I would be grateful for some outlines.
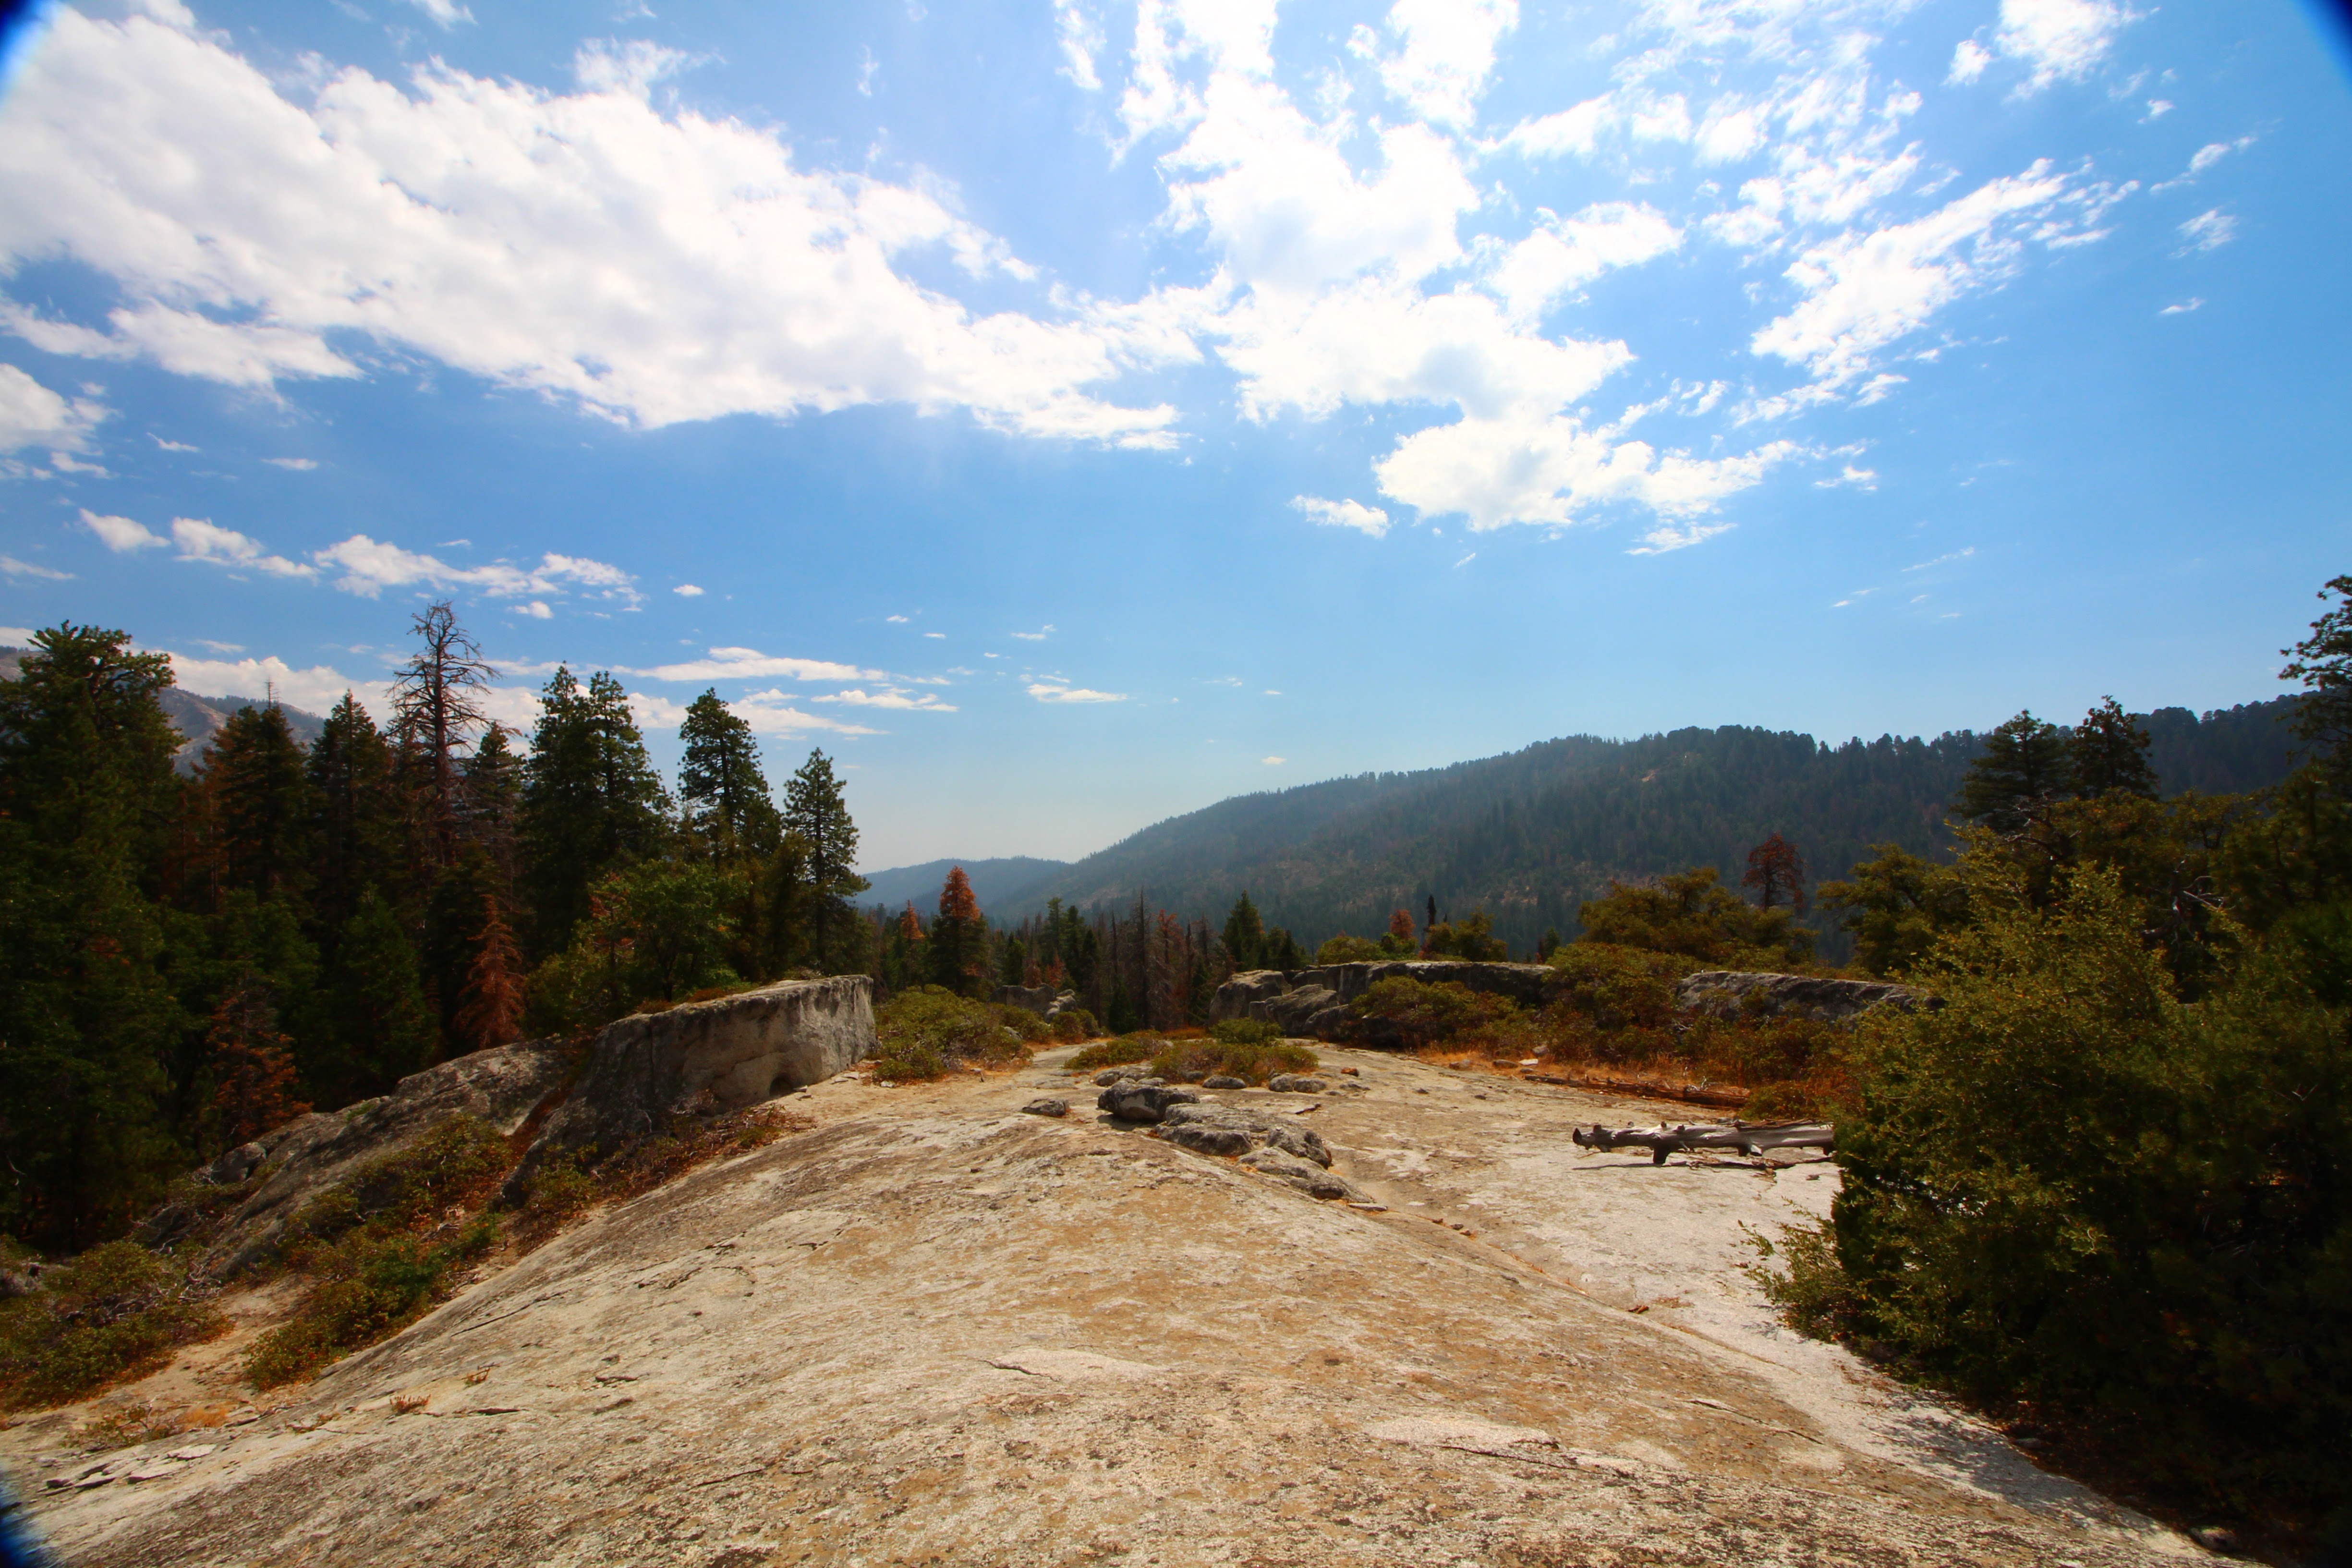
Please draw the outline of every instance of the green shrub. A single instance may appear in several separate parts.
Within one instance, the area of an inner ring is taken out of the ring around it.
[[[2028,1404],[2098,1434],[2108,1453],[2154,1484],[2240,1509],[2336,1506],[2352,1498],[2341,1442],[2352,1421],[2352,1064],[2344,1014],[2326,1008],[2273,953],[2242,951],[2231,973],[2197,1003],[2182,1003],[2116,874],[2088,868],[2054,878],[2046,906],[2029,900],[2024,875],[1975,851],[1963,859],[1976,926],[1946,934],[1914,971],[1945,1005],[1865,1022],[1854,1048],[1864,1068],[1861,1108],[1838,1128],[1845,1183],[1832,1211],[1837,1259],[1848,1282],[1852,1331],[1889,1343],[1916,1373],[1991,1404]]]
[[[877,1076],[902,1082],[935,1079],[961,1064],[1000,1065],[1027,1061],[1031,1054],[1024,1038],[1044,1039],[1047,1033],[1043,1019],[1024,1009],[992,1005],[962,997],[941,986],[927,985],[900,992],[877,1010]]]
[[[1812,962],[1813,939],[1787,909],[1759,910],[1721,884],[1716,868],[1700,867],[1643,883],[1611,882],[1607,896],[1579,906],[1585,941],[1678,954],[1702,961],[1698,966],[1780,971],[1804,967]]]
[[[1150,1059],[1167,1045],[1165,1037],[1150,1033],[1139,1033],[1099,1041],[1080,1050],[1070,1058],[1069,1068],[1075,1072],[1093,1071],[1110,1067],[1127,1065]]]
[[[152,1371],[181,1345],[224,1331],[227,1326],[203,1291],[192,1287],[184,1268],[129,1241],[114,1241],[91,1248],[68,1264],[45,1270],[45,1289],[0,1303],[0,1406],[46,1406],[81,1398],[110,1384]]]
[[[1066,1043],[1075,1043],[1093,1038],[1101,1032],[1098,1023],[1091,1013],[1080,1008],[1066,1008],[1052,1020],[1053,1034],[1057,1040]]]
[[[295,1217],[286,1246],[286,1260],[300,1267],[310,1252],[364,1226],[382,1233],[414,1226],[435,1218],[453,1206],[479,1203],[514,1164],[514,1155],[506,1140],[486,1123],[468,1115],[451,1116],[408,1143],[374,1159],[315,1198]]]
[[[1425,1047],[1478,1028],[1495,1026],[1519,1012],[1508,998],[1473,991],[1456,982],[1426,983],[1406,976],[1393,976],[1379,980],[1349,1005],[1359,1018],[1383,1020],[1394,1026],[1403,1044],[1409,1047]]]
[[[1777,1247],[1771,1240],[1751,1230],[1748,1237],[1759,1253],[1759,1262],[1746,1268],[1790,1326],[1809,1336],[1824,1340],[1846,1337],[1855,1319],[1853,1291],[1839,1260],[1834,1235],[1826,1223],[1791,1225],[1784,1229]],[[1787,1271],[1775,1273],[1769,1264],[1778,1252],[1786,1254]]]
[[[1270,1021],[1255,1019],[1235,1019],[1222,1021],[1212,1025],[1209,1029],[1210,1037],[1219,1042],[1229,1045],[1264,1045],[1272,1043],[1283,1037],[1279,1026]]]
[[[1491,935],[1492,919],[1483,911],[1477,911],[1460,921],[1441,922],[1430,928],[1425,934],[1424,950],[1431,958],[1449,958],[1461,961],[1501,963],[1508,960],[1507,942]]]
[[[1317,1054],[1308,1047],[1274,1041],[1230,1042],[1210,1037],[1171,1041],[1150,1060],[1152,1070],[1160,1077],[1173,1081],[1197,1081],[1210,1076],[1232,1076],[1260,1086],[1276,1074],[1313,1072],[1319,1063]]]
[[[307,1377],[344,1355],[395,1333],[446,1295],[452,1269],[488,1250],[498,1234],[494,1220],[478,1215],[453,1228],[454,1234],[418,1235],[364,1226],[306,1256],[303,1266],[315,1280],[289,1319],[259,1338],[246,1356],[246,1373],[255,1387],[266,1389]]]
[[[1552,1007],[1582,1013],[1602,1028],[1613,1029],[1633,1025],[1654,1028],[1664,1027],[1675,1021],[1675,984],[1705,965],[1685,955],[1588,940],[1557,948],[1549,962],[1562,982]]]
[[[1314,961],[1318,966],[1361,962],[1380,962],[1391,956],[1378,941],[1357,937],[1342,932],[1326,941],[1315,952]]]

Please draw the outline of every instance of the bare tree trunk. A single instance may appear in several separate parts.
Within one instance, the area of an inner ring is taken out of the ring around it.
[[[1773,1148],[1806,1148],[1834,1149],[1834,1129],[1831,1124],[1796,1122],[1749,1124],[1735,1120],[1727,1123],[1638,1129],[1610,1129],[1598,1125],[1571,1131],[1577,1146],[1605,1151],[1624,1147],[1649,1148],[1654,1164],[1663,1164],[1669,1153],[1717,1149],[1733,1151],[1753,1157]]]

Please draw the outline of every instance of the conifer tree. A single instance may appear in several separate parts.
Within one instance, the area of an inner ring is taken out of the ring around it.
[[[2316,595],[2324,602],[2333,595],[2336,601],[2311,627],[2311,635],[2283,653],[2290,659],[2279,678],[2301,682],[2306,690],[2293,722],[2297,735],[2315,743],[2317,756],[2330,780],[2342,791],[2352,782],[2352,755],[2346,743],[2352,741],[2352,574],[2332,578]]]
[[[457,1017],[457,1033],[469,1050],[488,1049],[510,1043],[518,1037],[524,1009],[524,972],[520,952],[495,895],[485,895],[483,925]]]
[[[2059,729],[2023,711],[1997,728],[1987,738],[1984,749],[1969,766],[1954,808],[1965,819],[1980,822],[2000,833],[2013,833],[2025,825],[2028,810],[2056,796],[2068,784],[2067,741]]]
[[[951,868],[944,882],[936,918],[929,934],[932,982],[966,995],[977,995],[986,988],[989,974],[986,924],[965,872],[959,865]]]
[[[1245,889],[1230,910],[1223,931],[1223,942],[1235,971],[1247,971],[1265,967],[1266,960],[1266,936],[1259,912]]]
[[[1029,958],[1028,945],[1018,933],[1009,936],[1003,945],[998,975],[1003,984],[1018,986],[1027,984],[1027,976],[1033,967]]]
[[[273,704],[264,708],[245,707],[230,717],[207,747],[198,773],[198,787],[209,796],[210,858],[215,887],[242,889],[260,895],[308,886],[315,852],[310,829],[314,815],[304,748],[293,734],[281,709]]]
[[[2074,793],[2085,799],[2117,794],[2156,798],[2158,780],[2148,760],[2149,737],[2110,695],[2075,727],[2068,740],[2071,782]]]
[[[1801,917],[1808,908],[1805,866],[1798,849],[1776,831],[1748,852],[1742,885],[1756,889],[1758,908],[1768,910],[1786,902]]]
[[[343,1053],[341,1100],[388,1091],[400,1079],[430,1064],[435,1031],[420,984],[415,952],[394,908],[370,888],[363,891],[357,910],[340,939],[328,982]]]
[[[142,875],[160,858],[177,788],[171,766],[179,742],[157,700],[173,678],[163,656],[131,652],[126,633],[66,624],[36,633],[16,679],[0,681],[0,1229],[40,1247],[75,1248],[118,1232],[160,1196],[165,1178],[184,1156],[163,1119],[164,1057],[182,1020],[158,964],[163,949],[162,914],[150,901]]]
[[[620,684],[605,672],[594,674],[584,692],[567,668],[560,667],[544,689],[530,758],[525,765],[520,825],[527,868],[523,879],[534,917],[532,935],[541,952],[560,951],[589,911],[589,890],[600,879],[657,849],[664,837],[667,796],[646,752]]]
[[[212,1014],[206,1034],[207,1063],[214,1087],[210,1108],[209,1152],[241,1145],[311,1109],[297,1098],[298,1068],[291,1051],[292,1039],[281,1033],[267,984],[259,975],[248,973],[228,990]]]
[[[517,836],[521,799],[523,764],[507,738],[513,732],[495,721],[488,724],[465,762],[462,774],[460,833],[465,845],[480,848],[498,875],[502,894],[511,889],[516,870]]]
[[[751,727],[717,697],[715,689],[708,689],[689,706],[679,733],[685,746],[679,774],[679,795],[688,824],[719,857],[771,855],[782,830],[781,816],[772,803]]]
[[[845,972],[851,958],[853,911],[849,901],[870,885],[855,872],[859,836],[829,758],[816,749],[787,784],[782,826],[800,837],[806,846],[813,957],[830,972]]]
[[[497,672],[481,658],[479,647],[459,626],[449,601],[436,602],[415,616],[412,628],[421,646],[395,674],[392,699],[395,731],[404,749],[415,759],[429,836],[437,864],[447,866],[455,858],[461,817],[459,752],[486,718],[481,700]]]
[[[372,885],[399,885],[401,826],[391,749],[364,708],[348,691],[326,718],[320,739],[311,747],[307,765],[313,860],[311,904],[320,930],[331,942],[355,913],[363,889]]]

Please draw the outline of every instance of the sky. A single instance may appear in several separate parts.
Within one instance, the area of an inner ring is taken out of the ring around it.
[[[2101,699],[2203,710],[2266,698],[2326,580],[2352,569],[2352,55],[2314,3],[2120,0],[979,0],[783,7],[720,0],[115,1],[47,8],[10,44],[0,88],[0,638],[65,620],[125,628],[197,692],[263,692],[320,712],[349,689],[376,710],[417,611],[447,597],[500,673],[493,710],[523,730],[555,666],[618,674],[666,766],[684,705],[710,687],[753,723],[776,782],[818,746],[837,760],[873,868],[948,856],[1080,856],[1160,818],[1254,790],[1488,755],[1555,736],[1745,722],[1837,739],[1986,728],[2023,708],[2065,721]]]

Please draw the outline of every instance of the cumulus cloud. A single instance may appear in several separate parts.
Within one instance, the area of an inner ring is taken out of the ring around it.
[[[84,508],[79,512],[80,521],[112,552],[122,553],[143,549],[163,547],[170,542],[134,520],[121,516],[99,514]]]
[[[1057,41],[1065,60],[1060,72],[1079,88],[1089,92],[1099,91],[1103,85],[1096,67],[1096,58],[1106,43],[1101,19],[1089,14],[1080,0],[1054,0]]]
[[[272,575],[294,578],[311,578],[317,574],[317,567],[268,552],[258,542],[236,531],[217,526],[207,520],[176,518],[171,524],[173,539],[179,548],[179,559],[257,570]]]
[[[725,679],[787,678],[804,682],[887,681],[890,678],[884,672],[832,661],[769,655],[749,647],[725,647],[709,648],[705,658],[636,669],[625,669],[621,672],[667,681],[708,682]]]
[[[1071,685],[1064,679],[1056,677],[1038,677],[1026,687],[1028,695],[1039,701],[1052,703],[1099,703],[1127,700],[1127,694],[1102,691]]]
[[[1690,543],[1720,530],[1692,532],[1686,519],[1713,510],[1729,496],[1759,482],[1771,469],[1809,451],[1796,443],[1779,439],[1737,458],[1704,458],[1675,451],[1661,453],[1642,440],[1617,440],[1608,431],[1590,429],[1571,416],[1465,420],[1417,432],[1375,466],[1382,491],[1431,514],[1459,513],[1473,531],[1488,531],[1516,522],[1565,525],[1591,509],[1615,503],[1637,504],[1673,521]]]
[[[85,452],[90,449],[92,434],[110,411],[91,397],[70,398],[56,393],[14,364],[0,363],[0,453],[37,447],[63,452]]]
[[[1387,28],[1398,40],[1397,49],[1379,60],[1379,74],[1385,88],[1423,121],[1454,129],[1468,128],[1475,121],[1476,105],[1494,64],[1496,41],[1517,24],[1517,0],[1396,0],[1386,18]]]
[[[672,589],[673,594],[687,597],[702,596],[706,591],[698,585],[691,584],[679,584]]]
[[[1383,537],[1392,525],[1389,513],[1346,498],[1336,500],[1303,495],[1293,497],[1290,506],[1317,524],[1353,529],[1374,538]]]
[[[312,560],[321,569],[341,573],[334,586],[373,599],[386,588],[422,585],[442,590],[470,586],[492,597],[561,595],[574,588],[635,605],[643,599],[631,574],[608,563],[551,552],[544,553],[538,566],[526,568],[501,562],[478,567],[456,567],[433,556],[356,534],[313,553]]]
[[[851,689],[837,693],[817,696],[813,700],[870,708],[913,711],[955,712],[958,707],[940,700],[935,693],[916,693],[889,686],[872,692],[860,689]]]
[[[1948,85],[1969,85],[1979,79],[1993,59],[1991,53],[1974,39],[1965,39],[1957,46],[1946,79]]]
[[[752,693],[730,704],[731,709],[758,733],[788,735],[811,731],[822,731],[843,735],[870,735],[883,732],[846,720],[810,713],[792,706],[793,697],[776,688],[764,691]]]
[[[316,714],[326,714],[349,690],[381,719],[388,717],[389,683],[352,679],[327,664],[297,668],[278,656],[231,660],[197,658],[172,651],[168,656],[178,685],[193,692],[214,696],[239,696],[260,699],[273,693],[281,702]]]
[[[730,120],[657,112],[646,92],[669,58],[635,46],[583,54],[579,91],[565,96],[429,64],[404,88],[352,67],[332,74],[307,105],[287,96],[217,36],[139,16],[110,22],[63,7],[0,110],[0,260],[68,257],[110,276],[127,299],[99,329],[14,310],[8,327],[50,353],[150,359],[177,373],[263,389],[286,377],[357,374],[351,353],[368,339],[643,426],[751,412],[778,417],[880,402],[969,412],[985,425],[1025,435],[1164,446],[1173,410],[1118,405],[1096,389],[1187,345],[1088,315],[1083,300],[1048,319],[1009,310],[982,315],[902,274],[899,262],[936,251],[975,278],[1025,273],[1003,245],[920,189],[803,166],[779,134]]]
[[[2109,52],[2119,31],[2140,16],[2111,0],[2002,0],[1993,45],[2001,56],[2026,65],[2029,73],[2024,90],[2038,90],[2057,81],[2083,79]]]

